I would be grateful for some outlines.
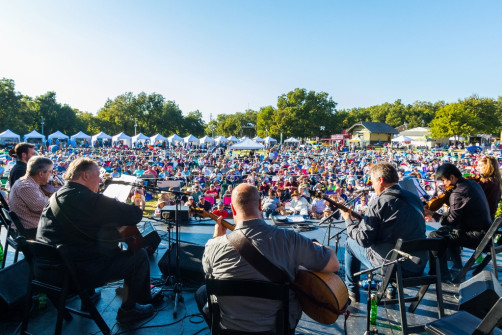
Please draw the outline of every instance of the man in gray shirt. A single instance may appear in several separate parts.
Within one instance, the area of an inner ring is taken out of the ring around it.
[[[339,263],[334,251],[315,242],[291,230],[283,229],[268,225],[263,221],[261,202],[257,188],[249,184],[241,184],[232,191],[231,205],[236,225],[236,230],[240,229],[258,250],[273,263],[287,272],[292,281],[295,277],[296,271],[300,265],[315,271],[333,272],[339,269]],[[252,266],[235,250],[226,237],[226,230],[221,223],[220,217],[215,227],[213,238],[207,242],[202,261],[205,273],[216,279],[240,279],[269,281]],[[219,301],[222,317],[221,328],[247,332],[259,332],[272,330],[275,325],[275,312],[280,306],[266,299],[233,297],[219,297]],[[290,292],[290,329],[294,330],[301,316],[301,307],[293,292]],[[207,301],[206,286],[202,286],[196,293],[196,298],[199,309],[209,324],[209,319],[202,309]]]
[[[399,180],[396,169],[390,163],[380,162],[371,167],[370,172],[372,186],[378,196],[369,205],[360,223],[354,222],[348,211],[341,211],[347,227],[347,238],[345,250],[345,264],[346,282],[351,302],[359,302],[360,296],[358,280],[353,274],[360,271],[361,264],[368,268],[376,267],[381,265],[389,251],[393,249],[396,242],[400,237],[403,241],[426,238],[425,233],[426,229],[422,202],[415,194],[400,188],[397,184]],[[422,273],[427,262],[428,253],[425,251],[415,254],[423,261],[418,265],[408,260],[402,264],[404,275],[417,275]]]

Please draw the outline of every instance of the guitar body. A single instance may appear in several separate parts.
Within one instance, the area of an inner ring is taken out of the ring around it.
[[[127,226],[121,226],[117,228],[117,229],[122,237],[123,237],[125,241],[128,246],[128,250],[135,252],[144,247],[144,238],[138,229],[136,225],[131,225]]]
[[[305,294],[313,298],[308,298],[299,292],[295,292],[301,304],[303,312],[311,318],[316,321],[323,324],[332,324],[337,320],[338,316],[344,312],[348,302],[348,290],[343,280],[337,275],[333,273],[327,273],[310,271],[305,269],[300,269],[297,274],[295,284],[300,287]]]

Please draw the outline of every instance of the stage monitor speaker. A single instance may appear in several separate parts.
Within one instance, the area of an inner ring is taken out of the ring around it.
[[[202,285],[205,281],[205,277],[202,265],[202,258],[204,250],[204,246],[193,244],[189,244],[181,243],[179,250],[180,254],[179,259],[181,280],[186,283],[192,283]],[[164,276],[176,276],[176,243],[173,243],[171,248],[167,251],[158,263],[159,268]]]
[[[161,210],[161,214],[164,219],[167,219],[173,222],[175,221],[175,207],[177,206],[171,205],[169,206],[164,206]],[[179,211],[178,209],[179,222],[181,223],[185,223],[189,222],[190,218],[189,217],[189,207],[187,206],[180,206]]]
[[[466,281],[459,286],[459,310],[463,310],[482,319],[490,310],[499,298],[502,297],[502,288],[499,282],[493,272],[485,270],[474,277]],[[498,327],[502,326],[499,322]]]
[[[21,315],[22,308],[26,297],[29,278],[29,265],[24,259],[0,270],[0,319],[11,318],[17,314]]]

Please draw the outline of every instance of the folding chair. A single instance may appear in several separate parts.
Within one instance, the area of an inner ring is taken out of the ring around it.
[[[414,254],[421,251],[433,251],[436,259],[436,275],[421,275],[410,277],[403,277],[403,274],[400,262],[387,267],[383,281],[378,290],[376,295],[378,304],[399,304],[401,324],[403,334],[408,334],[411,332],[423,331],[425,325],[420,325],[408,326],[405,307],[405,303],[411,302],[408,311],[413,314],[422,300],[431,284],[436,284],[436,293],[438,316],[440,318],[444,316],[443,298],[441,280],[440,268],[438,258],[442,256],[446,249],[446,244],[443,239],[437,238],[433,239],[420,239],[403,242],[399,238],[394,248],[410,254]],[[389,283],[394,284],[397,288],[398,299],[383,299],[385,291]],[[404,288],[413,287],[421,286],[416,296],[406,298],[404,295]],[[390,261],[393,261],[400,257],[396,252],[393,252]]]
[[[425,329],[428,334],[439,335],[501,335],[502,331],[495,326],[502,320],[502,298],[500,298],[482,320],[475,316],[465,311],[460,311],[430,323],[426,324]]]
[[[19,236],[25,236],[25,229],[21,224],[16,214],[2,207],[0,212],[0,217],[2,224],[7,230],[6,235],[6,241],[5,246],[3,251],[4,255],[1,266],[1,268],[4,268],[6,263],[9,246],[15,250],[14,263],[18,261],[18,256],[19,254],[18,245],[15,239]],[[13,228],[16,227],[16,229]]]
[[[460,283],[469,271],[474,270],[472,274],[474,276],[481,272],[492,259],[493,272],[498,279],[498,273],[496,257],[497,254],[502,252],[502,246],[497,246],[494,240],[496,233],[502,234],[500,230],[502,227],[502,217],[495,218],[495,220],[471,256],[461,270],[455,277],[452,282],[455,283]],[[476,260],[485,252],[486,256],[480,264],[476,264]]]
[[[220,322],[221,321],[220,308],[217,297],[222,296],[235,296],[242,297],[241,301],[247,297],[251,297],[262,298],[271,300],[282,301],[281,305],[276,314],[276,320],[275,329],[265,332],[260,332],[260,334],[289,334],[289,289],[287,285],[263,281],[241,280],[228,280],[206,279],[206,286],[208,299],[209,315],[211,322],[211,335],[222,335],[243,334],[245,332],[226,329],[221,329]]]
[[[62,334],[63,318],[67,321],[73,320],[70,312],[82,317],[93,319],[103,334],[110,334],[110,330],[105,322],[90,299],[89,292],[79,283],[73,263],[69,258],[69,253],[64,246],[61,245],[56,247],[45,243],[34,241],[26,241],[24,237],[19,237],[17,241],[19,248],[23,253],[30,267],[30,273],[27,293],[27,297],[31,297],[34,286],[39,291],[47,294],[48,298],[58,310],[55,331],[55,335]],[[66,306],[66,299],[76,292],[80,297],[83,306],[85,306],[89,312],[85,312],[71,308]],[[21,334],[28,334],[27,329],[30,317],[31,299],[26,299],[22,324],[21,327]]]

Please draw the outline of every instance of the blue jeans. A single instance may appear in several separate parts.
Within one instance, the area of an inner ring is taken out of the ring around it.
[[[361,270],[361,264],[368,268],[368,269],[373,267],[368,258],[366,254],[366,249],[359,245],[355,240],[351,238],[347,238],[345,246],[345,280],[348,290],[359,294],[359,289],[358,280],[352,275]]]

